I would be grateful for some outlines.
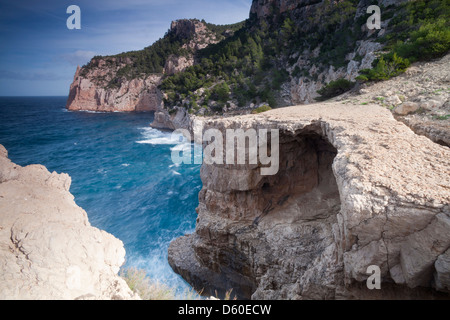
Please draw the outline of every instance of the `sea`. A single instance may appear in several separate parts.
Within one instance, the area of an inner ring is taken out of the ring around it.
[[[0,97],[0,143],[6,147],[12,161],[22,166],[41,164],[47,167],[50,172],[67,173],[72,177],[71,191],[77,204],[87,212],[91,225],[108,232],[123,241],[127,254],[124,269],[133,268],[144,270],[153,281],[163,283],[176,289],[178,293],[190,290],[189,285],[179,276],[174,273],[168,263],[168,249],[170,242],[176,238],[194,231],[197,214],[198,194],[202,187],[200,176],[200,165],[175,165],[171,158],[171,152],[181,140],[170,133],[150,128],[154,113],[114,113],[70,112],[65,109],[67,97]]]

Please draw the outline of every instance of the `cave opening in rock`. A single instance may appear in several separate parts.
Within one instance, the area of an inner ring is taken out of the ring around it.
[[[250,299],[262,286],[273,292],[287,290],[278,282],[267,279],[285,279],[287,283],[295,283],[310,266],[316,258],[329,247],[332,236],[331,226],[336,222],[341,205],[339,190],[333,170],[333,163],[337,153],[336,149],[321,133],[320,127],[310,127],[294,133],[280,131],[280,170],[276,175],[263,177],[252,190],[234,191],[236,198],[245,199],[245,205],[239,207],[240,211],[247,213],[238,218],[240,222],[236,221],[236,230],[227,229],[223,244],[216,236],[208,248],[219,246],[217,262],[219,272],[228,279],[221,283],[223,289],[233,288],[236,295],[242,299]],[[211,265],[210,254],[207,260],[202,260],[203,265]],[[297,270],[293,274],[291,268]],[[204,253],[196,256],[206,256]]]
[[[294,134],[284,132],[280,132],[280,169],[277,175],[264,177],[259,184],[260,188],[259,196],[255,200],[260,213],[259,221],[277,216],[290,217],[295,220],[308,220],[328,217],[339,212],[340,206],[340,197],[332,166],[337,153],[336,148],[315,130],[305,129]]]

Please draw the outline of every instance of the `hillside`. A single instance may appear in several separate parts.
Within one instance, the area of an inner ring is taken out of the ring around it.
[[[254,1],[252,5],[249,20],[231,26],[215,26],[199,20],[182,20],[173,22],[171,28],[164,37],[151,46],[141,51],[125,53],[109,57],[96,57],[87,65],[77,71],[67,107],[72,110],[133,111],[161,111],[165,113],[166,120],[155,126],[167,126],[167,120],[180,112],[202,116],[241,113],[247,113],[261,105],[268,104],[271,108],[298,104],[313,103],[317,98],[328,99],[328,95],[320,91],[326,84],[341,79],[343,91],[350,89],[356,82],[385,80],[404,72],[412,62],[442,57],[450,49],[450,30],[449,26],[450,6],[448,1],[425,0],[407,1],[378,1],[382,14],[381,30],[368,30],[366,24],[369,16],[366,12],[369,3],[363,0],[325,1],[296,0],[286,1]]]
[[[218,42],[233,34],[234,30],[240,28],[240,24],[221,26],[217,26],[193,19],[194,20],[180,20],[172,22],[170,30],[160,39],[152,45],[142,50],[123,53],[113,56],[95,56],[87,65],[77,69],[70,91],[67,107],[70,110],[109,111],[154,111],[162,107],[163,95],[159,87],[163,78],[182,71],[195,63],[195,55],[198,50],[206,47],[210,44]]]

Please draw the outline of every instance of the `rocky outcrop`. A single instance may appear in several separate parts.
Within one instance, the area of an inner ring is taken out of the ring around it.
[[[176,38],[185,42],[182,47],[185,51],[185,55],[171,55],[166,59],[163,72],[159,74],[141,75],[130,78],[118,76],[119,72],[125,68],[133,66],[133,60],[129,57],[116,56],[110,57],[96,57],[86,66],[82,68],[78,67],[71,87],[67,104],[67,109],[73,111],[123,112],[146,111],[156,111],[162,109],[163,103],[163,95],[158,88],[164,75],[171,75],[182,71],[194,64],[194,58],[193,53],[219,41],[215,33],[211,32],[202,21],[184,19],[172,22],[169,32]]]
[[[224,133],[227,128],[280,129],[280,171],[274,176],[261,176],[259,170],[261,166],[203,165],[201,175],[204,186],[199,196],[198,219],[195,233],[175,240],[169,248],[169,261],[172,267],[197,289],[204,289],[205,294],[232,289],[241,298],[266,299],[387,299],[410,298],[449,298],[450,200],[450,150],[413,133],[406,125],[395,120],[389,110],[373,104],[363,106],[335,102],[308,106],[299,106],[275,110],[256,115],[206,121],[205,128],[213,127]],[[377,266],[381,269],[382,290],[369,290],[366,284],[369,266]]]
[[[382,49],[381,44],[371,41],[366,40],[362,41],[358,41],[356,45],[355,51],[347,55],[347,66],[336,69],[335,67],[331,66],[325,70],[322,70],[310,62],[317,56],[320,48],[311,52],[307,51],[299,55],[297,59],[297,63],[287,70],[292,71],[297,67],[301,69],[308,68],[307,76],[293,77],[290,82],[286,87],[285,102],[287,105],[306,104],[314,103],[320,95],[317,93],[324,85],[336,80],[343,78],[353,82],[359,75],[360,70],[367,69],[371,69],[373,61],[377,58],[376,53]],[[359,57],[359,61],[354,60],[357,55]],[[318,80],[311,80],[312,77]]]
[[[425,136],[434,142],[444,146],[450,147],[450,92],[448,89],[448,84],[450,77],[450,55],[443,56],[443,58],[428,62],[421,62],[413,64],[404,74],[386,81],[374,83],[360,87],[357,91],[343,95],[333,100],[360,105],[375,103],[391,110],[397,120],[402,122],[412,129],[416,134]]]
[[[203,49],[212,44],[219,42],[217,35],[209,30],[205,23],[194,19],[180,19],[172,22],[171,26],[171,30],[179,37],[191,40],[182,47],[194,52]]]
[[[172,75],[181,72],[190,66],[194,65],[194,59],[192,56],[188,57],[178,57],[174,55],[170,55],[165,64],[164,73],[167,75]]]
[[[114,65],[117,62],[115,58],[111,58],[112,60],[100,58],[94,62],[98,66],[91,70],[85,75],[81,74],[82,69],[78,67],[71,87],[66,109],[73,111],[122,112],[147,111],[155,111],[162,105],[162,95],[159,89],[157,88],[161,81],[161,75],[153,75],[143,78],[136,78],[131,80],[123,79],[119,85],[114,87],[109,87],[109,81],[114,78],[116,74],[126,63],[120,64],[114,67],[111,66],[111,61]]]
[[[125,250],[122,242],[111,235],[90,225],[86,212],[76,205],[74,198],[70,193],[71,178],[65,174],[50,173],[45,167],[38,165],[21,167],[11,162],[7,157],[7,150],[0,144],[0,299],[64,300],[81,299],[131,299],[136,298],[123,279],[118,276],[119,269],[125,261]]]
[[[192,125],[195,117],[189,114],[185,108],[175,108],[175,112],[171,114],[163,108],[162,108],[156,112],[153,123],[150,125],[154,128],[159,129],[166,129],[171,130],[184,129],[192,131]]]

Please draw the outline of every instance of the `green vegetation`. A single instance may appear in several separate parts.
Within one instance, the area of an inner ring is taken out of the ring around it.
[[[173,289],[161,284],[151,282],[151,281],[143,270],[131,269],[126,269],[128,270],[122,271],[121,276],[126,282],[132,291],[140,296],[142,300],[175,300],[175,292]]]
[[[252,113],[254,114],[258,114],[266,112],[272,110],[272,108],[271,107],[267,105],[264,105],[254,110],[253,111]]]
[[[168,94],[167,106],[182,105],[185,99],[196,100],[199,105],[207,105],[211,100],[219,102],[219,106],[225,102],[225,98],[236,102],[240,108],[251,103],[267,103],[272,109],[277,107],[277,96],[285,83],[290,81],[292,77],[309,76],[307,70],[296,67],[291,74],[286,71],[286,66],[292,65],[297,62],[295,55],[305,50],[312,50],[322,45],[319,55],[311,62],[323,69],[328,68],[330,64],[338,68],[346,65],[345,57],[354,47],[356,41],[361,38],[361,24],[355,26],[354,19],[358,0],[344,0],[337,3],[333,1],[325,1],[324,5],[320,6],[316,15],[313,15],[309,24],[297,24],[289,12],[281,14],[273,7],[274,20],[269,22],[264,20],[258,21],[252,17],[231,37],[215,45],[210,46],[198,52],[197,57],[198,64],[187,69],[183,72],[166,78],[161,85],[161,89]],[[218,83],[222,86],[226,84],[229,90],[222,90],[220,97],[216,91],[223,88],[213,86]],[[198,93],[199,88],[207,88],[202,94]],[[219,107],[216,112],[221,112]]]
[[[134,293],[138,294],[142,300],[177,300],[176,290],[158,282],[151,281],[144,270],[140,270],[133,268],[122,270],[120,275],[126,282],[132,291]],[[187,290],[179,298],[183,300],[200,300],[199,294],[192,290]]]
[[[213,88],[211,96],[213,99],[223,103],[227,102],[227,101],[229,98],[230,93],[230,89],[226,82],[217,85]]]
[[[448,120],[450,119],[450,115],[447,115],[443,116],[435,116],[435,119],[437,120],[441,120],[445,121],[443,120]]]
[[[119,87],[123,79],[130,79],[148,76],[151,74],[159,74],[163,72],[166,61],[170,55],[184,56],[194,53],[190,50],[186,49],[182,47],[192,39],[178,37],[173,30],[170,30],[160,39],[150,46],[142,50],[123,53],[113,56],[108,56],[104,57],[98,56],[93,58],[89,64],[83,67],[82,76],[84,76],[91,70],[97,67],[100,59],[105,60],[109,67],[116,69],[123,65],[109,83],[108,86],[110,88]],[[234,32],[242,28],[244,22],[228,25],[216,25],[207,23],[203,21],[206,24],[211,33],[215,33],[218,39],[224,39],[223,33],[226,31]]]
[[[281,14],[274,2],[270,19],[257,20],[253,14],[249,20],[232,25],[218,26],[204,22],[211,33],[223,41],[195,52],[183,48],[184,43],[192,39],[180,39],[171,31],[153,45],[141,51],[130,52],[104,58],[107,64],[121,69],[108,83],[108,87],[118,87],[123,80],[162,72],[167,58],[171,55],[181,56],[195,54],[195,65],[177,74],[165,77],[159,87],[166,95],[165,104],[171,113],[175,106],[186,108],[192,114],[200,111],[204,114],[220,113],[230,101],[241,107],[263,103],[268,104],[271,109],[276,107],[283,90],[290,81],[302,77],[304,82],[321,81],[319,74],[333,66],[335,70],[347,66],[349,53],[354,53],[359,40],[379,41],[384,44],[385,52],[374,61],[372,69],[361,70],[358,80],[363,82],[387,80],[404,72],[413,62],[441,57],[450,50],[450,0],[422,0],[410,1],[397,6],[382,7],[383,21],[390,21],[384,36],[378,38],[378,32],[369,33],[362,28],[369,16],[355,17],[359,0],[344,0],[338,1],[326,0],[314,7],[304,22],[298,19],[298,7]],[[355,85],[342,78],[329,84],[319,91],[321,100],[333,97],[351,89]],[[298,59],[305,51],[310,53],[309,61],[303,65],[297,63]],[[94,59],[82,72],[87,72],[98,64],[98,59]],[[354,61],[362,61],[363,57],[356,54]],[[313,64],[317,70],[310,74]]]
[[[418,61],[424,61],[444,56],[450,49],[450,1],[434,0],[418,0],[409,2],[398,8],[391,9],[396,11],[396,15],[392,19],[389,25],[390,32],[380,40],[385,43],[388,53],[384,54],[374,62],[374,68],[369,70],[362,70],[359,80],[366,81],[370,80],[373,81],[385,80],[398,75],[405,71],[411,63]]]
[[[158,282],[154,282],[149,278],[144,270],[134,268],[130,268],[121,271],[120,275],[125,281],[133,293],[137,294],[142,300],[149,301],[189,300],[202,300],[201,293],[198,293],[192,289],[186,290],[181,294],[177,295],[176,290]],[[237,300],[236,296],[233,297],[233,289],[226,291],[221,300]],[[214,299],[218,299],[219,295],[216,290]]]
[[[404,59],[398,56],[396,52],[391,56],[387,55],[382,56],[378,61],[374,69],[365,69],[360,71],[361,75],[357,77],[357,80],[367,81],[368,80],[373,80],[377,81],[382,80],[387,80],[400,74],[404,72],[410,65],[409,59]]]
[[[320,101],[323,101],[340,95],[352,89],[355,85],[355,83],[342,78],[335,81],[333,81],[328,84],[321,89],[317,91],[321,96],[316,100]]]
[[[86,73],[93,68],[98,67],[98,63],[101,58],[111,67],[118,67],[123,64],[127,66],[122,67],[117,73],[114,79],[110,83],[110,87],[119,84],[122,78],[130,79],[156,73],[161,73],[168,57],[173,54],[178,55],[187,55],[189,52],[181,47],[187,40],[180,39],[172,32],[168,32],[165,36],[157,41],[152,45],[140,51],[134,51],[120,54],[115,56],[99,57],[94,57],[92,61],[87,65],[83,67],[83,72]]]
[[[226,25],[217,25],[209,23],[208,24],[205,20],[201,20],[211,32],[215,33],[216,37],[220,39],[220,38],[224,36],[225,33],[230,32],[232,33],[238,31],[236,30],[240,30],[245,24],[245,21],[239,22],[234,24]]]

